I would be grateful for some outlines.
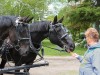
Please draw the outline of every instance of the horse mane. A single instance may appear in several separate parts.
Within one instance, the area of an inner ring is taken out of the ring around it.
[[[0,16],[0,27],[5,26],[9,27],[10,26],[13,24],[14,25],[16,18],[16,16]]]
[[[37,21],[39,22],[34,22],[30,24],[30,32],[43,32],[48,31],[50,23],[52,22],[48,21]]]

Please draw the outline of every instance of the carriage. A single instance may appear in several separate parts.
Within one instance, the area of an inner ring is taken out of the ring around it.
[[[69,52],[74,50],[75,46],[73,41],[69,35],[65,27],[62,25],[63,17],[58,21],[57,22],[57,17],[56,15],[53,22],[47,21],[42,21],[30,23],[27,23],[27,18],[23,20],[22,17],[20,20],[19,16],[16,21],[16,18],[2,17],[0,19],[1,22],[3,18],[3,22],[5,20],[10,23],[1,23],[0,24],[5,24],[1,26],[1,31],[0,35],[3,35],[3,37],[0,37],[1,41],[1,58],[2,60],[0,66],[0,75],[3,75],[3,73],[8,73],[12,74],[13,73],[17,75],[18,74],[24,74],[29,75],[29,69],[33,67],[44,66],[50,64],[47,62],[39,64],[34,64],[34,60],[35,60],[37,55],[39,55],[41,60],[44,57],[40,54],[39,53],[40,49],[42,49],[42,45],[41,42],[46,38],[48,38],[51,42],[52,43],[57,45],[64,49],[65,51]],[[15,63],[15,67],[12,67],[4,68],[5,65],[8,60],[11,61],[13,61]],[[24,69],[24,72],[20,72],[21,69]],[[1,34],[2,32],[3,30],[5,34]],[[15,70],[15,72],[10,72],[13,70]],[[6,27],[5,31],[3,28],[5,28]],[[24,64],[26,65],[21,65]]]

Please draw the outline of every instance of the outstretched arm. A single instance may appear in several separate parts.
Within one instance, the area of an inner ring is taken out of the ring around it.
[[[81,57],[83,56],[81,56],[76,53],[70,52],[71,55],[76,58],[81,62],[83,58]]]

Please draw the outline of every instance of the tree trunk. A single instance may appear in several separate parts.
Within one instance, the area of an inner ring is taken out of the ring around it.
[[[95,23],[95,27],[99,33],[100,35],[100,28],[99,24],[100,26],[100,21],[98,21]]]

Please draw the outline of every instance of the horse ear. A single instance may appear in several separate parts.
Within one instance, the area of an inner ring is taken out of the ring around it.
[[[54,18],[54,19],[52,24],[56,24],[57,22],[57,14]]]
[[[28,23],[26,21],[29,17],[29,15],[23,18],[23,22]]]
[[[58,22],[58,23],[62,23],[62,22],[64,18],[64,15]]]
[[[28,18],[26,21],[26,23],[28,23],[35,17],[30,17],[32,18]]]

